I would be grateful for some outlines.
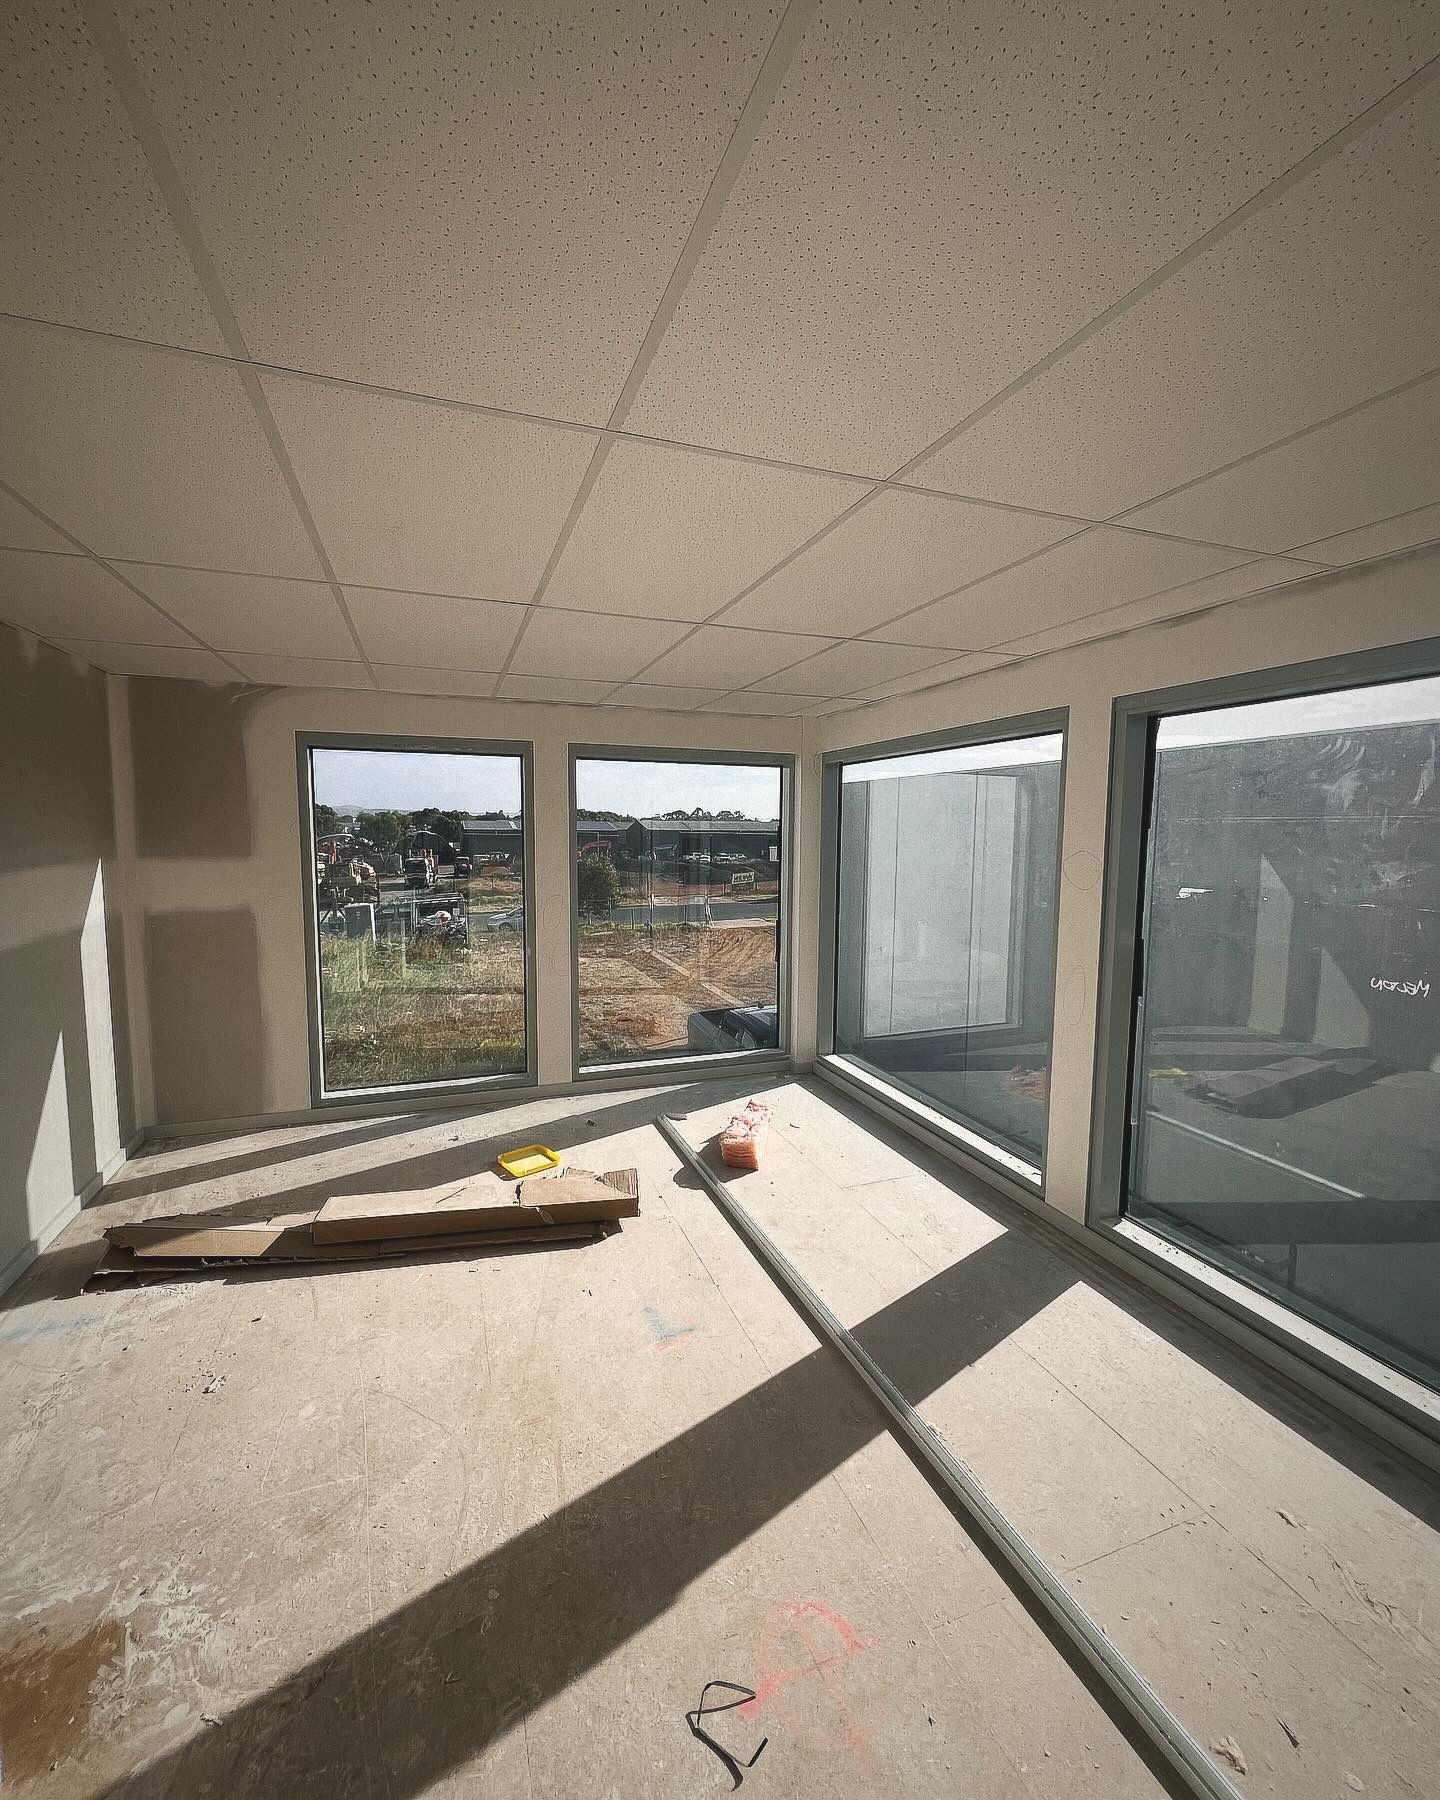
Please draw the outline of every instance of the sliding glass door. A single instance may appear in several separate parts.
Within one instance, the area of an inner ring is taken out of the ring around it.
[[[316,1099],[525,1076],[529,1062],[528,993],[528,771],[521,747],[418,746],[385,741],[314,738],[301,742],[301,776],[307,823],[307,905],[312,947],[312,1053]]]
[[[1130,1083],[1130,1131],[1122,1199],[1127,1216],[1432,1384],[1440,1377],[1440,680],[1424,679],[1150,718],[1148,829],[1142,873],[1142,945]]]
[[[1048,1102],[1062,735],[1050,731],[839,762],[833,1048],[836,1054],[900,1093],[925,1103],[1037,1183],[1043,1160]]]

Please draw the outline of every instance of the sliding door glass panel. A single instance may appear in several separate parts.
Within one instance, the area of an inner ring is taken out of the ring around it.
[[[525,833],[522,762],[518,755],[314,746],[309,750],[315,857],[312,895],[316,929],[321,1051],[324,1093],[438,1083],[523,1073],[526,1067],[526,923],[524,901]]]
[[[835,1001],[835,1050],[894,1087],[928,1104],[1013,1157],[1037,1177],[1045,1145],[1053,991],[1057,836],[1062,736],[1051,734],[846,764],[841,769]]]
[[[779,998],[783,823],[781,768],[773,765],[579,758],[575,759],[578,1059],[582,1066],[675,1056],[774,1050],[781,1044]]]
[[[1154,731],[1141,985],[1131,1079],[1127,1213],[1384,1358],[1433,1382],[1440,1376],[1440,680],[1428,679],[1158,719]]]

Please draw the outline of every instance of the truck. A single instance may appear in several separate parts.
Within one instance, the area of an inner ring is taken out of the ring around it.
[[[406,889],[428,890],[434,887],[438,879],[438,862],[435,852],[429,849],[413,850],[404,860],[403,870]]]

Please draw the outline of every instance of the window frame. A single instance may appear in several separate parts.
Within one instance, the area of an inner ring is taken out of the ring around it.
[[[534,747],[531,742],[453,737],[300,731],[295,736],[300,839],[301,907],[304,927],[306,1004],[311,1105],[317,1110],[361,1106],[390,1101],[461,1099],[537,1085],[537,968],[535,951],[534,794]],[[500,1074],[330,1090],[325,1085],[323,1019],[314,877],[313,770],[311,752],[316,749],[492,755],[518,758],[521,768],[524,933],[523,937],[525,1052],[524,1070]]]
[[[1125,1214],[1125,1185],[1132,1131],[1131,1085],[1138,1038],[1155,759],[1154,744],[1158,721],[1190,713],[1336,692],[1440,675],[1440,636],[1367,651],[1236,673],[1117,697],[1113,703],[1085,1224],[1132,1261],[1137,1257],[1256,1332],[1269,1343],[1434,1438],[1440,1418],[1440,1393],[1276,1298]]]
[[[699,749],[641,745],[570,743],[568,759],[569,800],[567,853],[570,871],[571,1078],[578,1085],[612,1084],[627,1077],[662,1074],[733,1076],[738,1073],[779,1071],[791,1067],[793,1032],[792,950],[794,918],[796,830],[794,799],[796,759],[789,753]],[[601,1063],[582,1063],[580,1035],[580,915],[578,889],[579,862],[576,855],[578,763],[582,761],[650,762],[775,768],[780,772],[779,846],[781,854],[777,958],[777,1045],[773,1048],[699,1053],[684,1052]]]
[[[941,1138],[957,1160],[1012,1196],[1034,1203],[1045,1198],[1045,1154],[1037,1170],[970,1127],[957,1123],[941,1110],[879,1078],[834,1045],[837,1007],[841,788],[845,765],[949,749],[998,745],[1019,738],[1059,735],[1061,742],[1056,829],[1056,894],[1052,913],[1050,955],[1053,968],[1058,946],[1061,883],[1060,876],[1065,818],[1070,709],[1064,706],[911,736],[825,751],[821,759],[821,836],[819,902],[819,956],[817,994],[817,1067],[822,1073],[905,1124]],[[1046,1147],[1048,1151],[1049,1106],[1046,1102]],[[1053,1061],[1054,1018],[1052,1014],[1050,1040]]]

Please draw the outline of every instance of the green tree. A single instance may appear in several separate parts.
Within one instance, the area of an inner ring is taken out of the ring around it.
[[[581,861],[578,868],[577,890],[580,912],[594,914],[608,913],[620,899],[621,893],[619,878],[614,866],[608,859],[592,857]]]
[[[393,810],[383,810],[358,814],[356,822],[357,833],[383,852],[395,851],[400,848],[407,829],[407,820],[403,813]]]
[[[321,802],[314,805],[314,829],[317,837],[332,835],[336,832],[338,824],[338,816],[334,808]]]

